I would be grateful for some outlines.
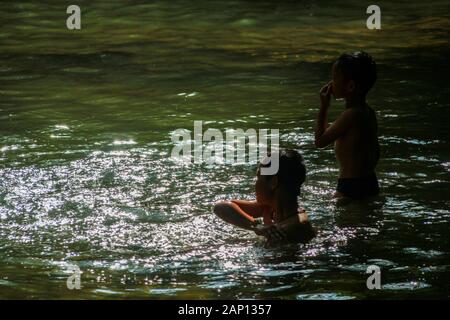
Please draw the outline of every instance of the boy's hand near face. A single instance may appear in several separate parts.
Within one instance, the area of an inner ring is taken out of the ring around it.
[[[320,142],[321,139],[328,127],[327,113],[330,105],[332,86],[332,82],[330,81],[324,86],[323,86],[319,92],[320,102],[320,106],[316,124],[315,133],[315,143],[316,147],[320,147],[322,145]]]
[[[322,87],[319,93],[320,95],[321,108],[324,109],[328,109],[328,108],[330,105],[331,96],[332,92],[332,83],[331,81],[326,84],[326,85]]]

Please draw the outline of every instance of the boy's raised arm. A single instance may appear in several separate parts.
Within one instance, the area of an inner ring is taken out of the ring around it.
[[[332,143],[347,132],[350,128],[354,122],[355,114],[354,110],[348,109],[343,112],[333,124],[324,130],[320,130],[319,124],[319,118],[317,125],[315,135],[315,146],[319,148],[325,147]],[[319,112],[319,117],[321,116],[321,112]],[[326,112],[325,114],[325,122],[326,120]]]
[[[325,147],[327,146],[336,140],[341,136],[349,129],[353,122],[355,114],[350,108],[343,112],[337,120],[329,127],[328,124],[327,114],[330,104],[331,95],[332,89],[332,85],[330,81],[328,84],[321,88],[320,93],[320,101],[321,103],[316,124],[315,133],[315,146],[319,148]]]

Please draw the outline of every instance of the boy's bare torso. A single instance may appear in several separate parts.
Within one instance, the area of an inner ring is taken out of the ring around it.
[[[352,109],[357,120],[346,133],[335,141],[335,153],[340,169],[340,178],[362,178],[367,177],[373,173],[379,158],[379,147],[377,133],[377,124],[376,115],[373,109],[368,106]]]

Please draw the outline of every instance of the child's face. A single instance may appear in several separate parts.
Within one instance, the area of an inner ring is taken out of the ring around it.
[[[256,199],[258,203],[269,205],[273,202],[274,192],[272,185],[273,183],[272,179],[269,179],[269,177],[260,174],[260,168],[258,168],[255,186]]]
[[[352,81],[346,81],[341,71],[337,67],[335,62],[332,68],[332,92],[335,98],[338,99],[346,98],[350,97],[353,91]]]

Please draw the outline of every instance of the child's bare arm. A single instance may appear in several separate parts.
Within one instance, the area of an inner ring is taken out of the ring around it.
[[[315,138],[317,142],[317,138],[321,136],[326,130],[328,126],[327,114],[330,103],[332,88],[330,81],[328,84],[322,87],[319,93],[320,97],[320,107],[319,112],[316,123],[315,134]]]
[[[325,147],[332,143],[347,132],[355,122],[355,111],[351,109],[347,109],[339,116],[337,120],[322,133],[316,132],[315,143],[315,147],[321,148]]]
[[[263,205],[259,203],[255,200],[251,201],[249,200],[231,200],[231,202],[236,204],[244,211],[250,215],[255,218],[262,217],[266,211],[270,211],[270,207]]]
[[[268,208],[260,204],[255,201],[237,200],[233,200],[231,201],[222,201],[218,203],[214,206],[214,213],[219,217],[225,221],[239,227],[250,230],[253,230],[256,222],[254,218],[262,217]]]
[[[315,232],[308,220],[306,213],[305,212],[292,216],[276,224],[258,229],[255,230],[255,233],[259,235],[265,236],[270,244],[273,244],[287,242],[304,242],[308,241],[315,236]]]
[[[355,113],[353,109],[348,109],[342,113],[338,119],[330,126],[328,126],[328,122],[327,115],[330,104],[331,95],[332,91],[332,85],[330,81],[328,84],[322,87],[319,93],[320,97],[320,107],[316,124],[315,133],[315,146],[319,148],[325,147],[327,146],[336,140],[341,136],[350,128],[354,121]]]

